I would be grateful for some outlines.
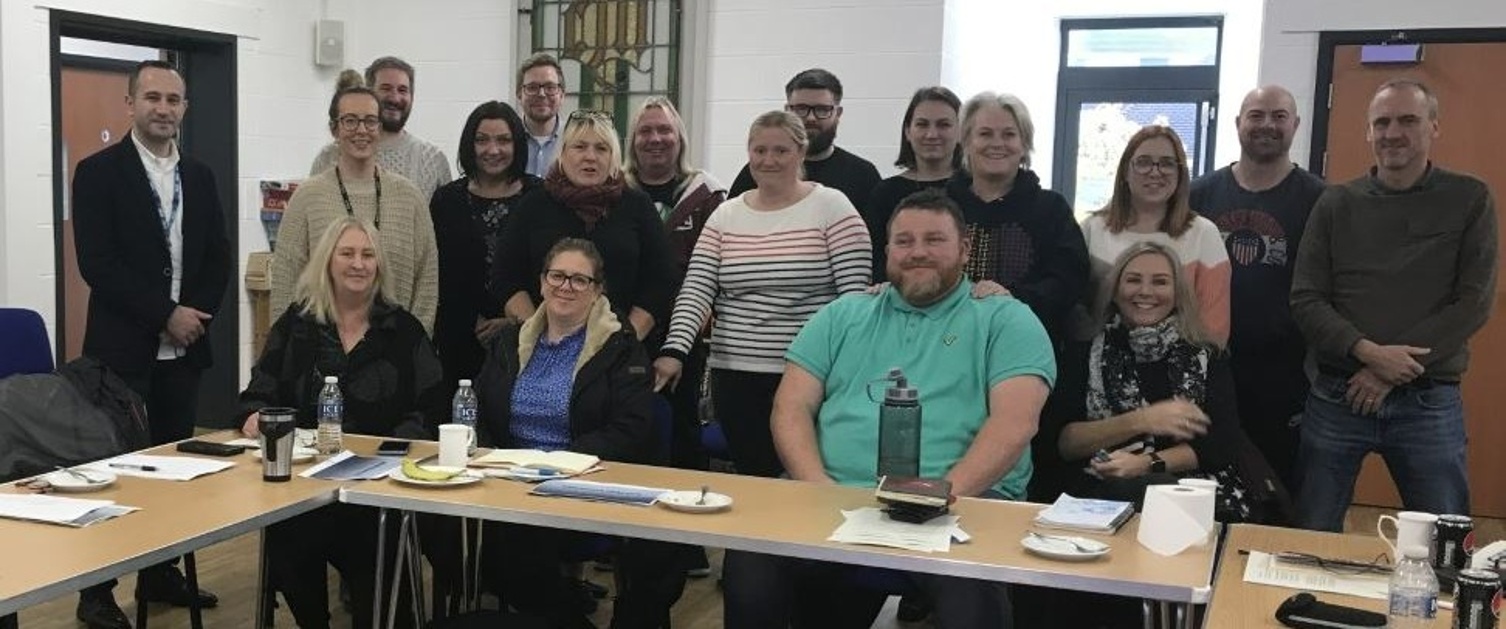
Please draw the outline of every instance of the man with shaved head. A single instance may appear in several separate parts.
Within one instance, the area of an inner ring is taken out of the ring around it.
[[[1297,250],[1310,211],[1324,188],[1323,180],[1293,164],[1288,153],[1300,121],[1292,95],[1282,87],[1273,85],[1254,89],[1244,97],[1236,122],[1241,148],[1240,160],[1195,181],[1191,187],[1191,207],[1217,224],[1224,239],[1232,269],[1230,355],[1243,429],[1284,482],[1294,489],[1298,426],[1309,385],[1304,366],[1306,345],[1291,316],[1288,300]]]
[[[1295,268],[1291,296],[1292,314],[1312,348],[1317,368],[1303,416],[1298,464],[1301,481],[1297,502],[1299,525],[1311,529],[1341,531],[1362,460],[1372,451],[1382,455],[1406,509],[1439,514],[1470,514],[1465,454],[1466,435],[1460,381],[1469,364],[1468,341],[1488,320],[1495,298],[1498,245],[1497,219],[1490,189],[1477,177],[1444,169],[1431,160],[1431,146],[1440,133],[1438,99],[1424,83],[1404,78],[1389,80],[1376,91],[1368,107],[1366,136],[1375,160],[1368,173],[1325,191],[1312,210]]]

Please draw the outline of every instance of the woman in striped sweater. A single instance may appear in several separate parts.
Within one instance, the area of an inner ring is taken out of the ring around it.
[[[748,162],[758,187],[726,202],[709,218],[696,245],[669,322],[668,337],[655,363],[656,389],[675,384],[694,339],[715,310],[711,344],[711,391],[734,464],[739,473],[772,477],[783,472],[768,426],[772,400],[783,371],[787,346],[812,314],[842,294],[863,291],[870,282],[872,252],[868,233],[858,212],[843,193],[800,178],[809,138],[800,119],[786,112],[770,111],[755,119],[749,131]]]

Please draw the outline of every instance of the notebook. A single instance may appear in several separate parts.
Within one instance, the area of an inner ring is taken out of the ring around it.
[[[471,461],[470,465],[481,467],[522,467],[538,469],[546,469],[570,475],[580,474],[597,466],[600,462],[600,458],[593,455],[560,450],[549,452],[530,449],[496,449]]]
[[[1114,532],[1134,514],[1134,503],[1119,501],[1077,498],[1063,493],[1054,503],[1040,512],[1035,519],[1035,524],[1047,528],[1068,529],[1095,532]]]

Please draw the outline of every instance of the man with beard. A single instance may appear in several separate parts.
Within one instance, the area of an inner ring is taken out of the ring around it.
[[[1310,212],[1325,186],[1320,178],[1292,163],[1289,154],[1292,138],[1300,123],[1293,97],[1285,88],[1272,85],[1251,90],[1244,98],[1236,121],[1242,154],[1238,161],[1194,181],[1190,190],[1192,208],[1215,223],[1223,236],[1232,267],[1230,355],[1242,428],[1287,486],[1296,489],[1294,470],[1299,422],[1309,383],[1304,367],[1306,345],[1290,314],[1289,297],[1297,250]]]
[[[133,125],[128,137],[80,161],[73,179],[74,228],[79,268],[91,291],[82,353],[103,362],[140,396],[147,409],[152,444],[164,444],[193,436],[201,372],[213,362],[207,332],[224,298],[234,268],[214,173],[203,162],[181,153],[176,141],[187,104],[185,81],[172,65],[159,61],[143,61],[130,72],[125,102]],[[137,603],[165,602],[178,606],[216,607],[218,598],[208,592],[192,590],[172,561],[140,570]],[[113,598],[114,579],[83,589],[75,615],[92,629],[130,629],[128,620]]]
[[[1326,190],[1314,206],[1297,260],[1291,295],[1292,315],[1315,354],[1318,370],[1307,399],[1298,450],[1298,520],[1303,528],[1340,531],[1363,458],[1371,452],[1382,454],[1406,509],[1442,514],[1470,513],[1460,380],[1468,365],[1468,340],[1488,320],[1495,296],[1498,243],[1497,219],[1490,189],[1476,177],[1446,170],[1430,162],[1430,148],[1439,131],[1437,98],[1425,84],[1411,79],[1392,79],[1379,88],[1368,105],[1368,137],[1376,162],[1366,175]]]
[[[546,176],[558,153],[559,136],[562,126],[559,110],[565,96],[565,84],[560,64],[554,57],[546,53],[538,53],[526,59],[517,72],[517,94],[518,102],[528,134],[528,150],[527,173],[542,178]]]
[[[1032,468],[1028,447],[1056,373],[1051,342],[1029,307],[1008,296],[974,297],[963,271],[969,252],[961,211],[942,191],[924,190],[905,197],[889,220],[887,272],[890,284],[878,294],[846,295],[822,309],[806,324],[788,350],[786,369],[775,398],[771,422],[775,443],[791,478],[799,481],[874,487],[879,408],[866,391],[893,367],[899,367],[919,391],[927,420],[921,435],[921,477],[949,479],[955,495],[1023,499]],[[796,626],[868,626],[884,602],[885,594],[857,586],[848,574],[853,568],[811,560],[728,550],[724,565],[724,625],[729,629]],[[910,573],[909,578],[935,604],[933,623],[940,628],[1013,626],[1005,584],[953,577]]]
[[[434,191],[451,180],[449,163],[439,147],[406,131],[405,126],[412,112],[415,77],[414,67],[397,57],[386,56],[376,59],[364,72],[365,85],[376,93],[379,99],[379,115],[381,130],[378,143],[377,162],[385,170],[395,172],[410,180],[417,189],[424,200],[430,199]],[[335,166],[338,156],[337,144],[331,143],[321,150],[310,169],[310,176],[321,173]]]
[[[836,76],[822,68],[813,68],[798,73],[785,86],[787,101],[784,109],[802,119],[809,138],[807,156],[804,162],[805,179],[841,191],[855,207],[862,208],[874,188],[881,180],[877,170],[872,163],[835,145],[836,136],[842,113],[843,86]],[[736,177],[728,196],[735,197],[755,186],[750,170],[746,164]]]

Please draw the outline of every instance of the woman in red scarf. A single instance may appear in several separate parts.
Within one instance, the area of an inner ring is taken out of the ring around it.
[[[538,281],[545,255],[561,238],[572,237],[591,241],[600,252],[612,274],[604,279],[605,293],[618,315],[631,325],[641,341],[667,322],[674,284],[670,250],[661,220],[648,196],[624,185],[620,142],[609,116],[599,111],[577,111],[571,114],[561,135],[562,151],[544,179],[544,186],[522,197],[500,237],[492,271],[493,289],[504,303],[506,315],[524,321],[533,314],[541,300]],[[658,348],[651,338],[649,352]]]

